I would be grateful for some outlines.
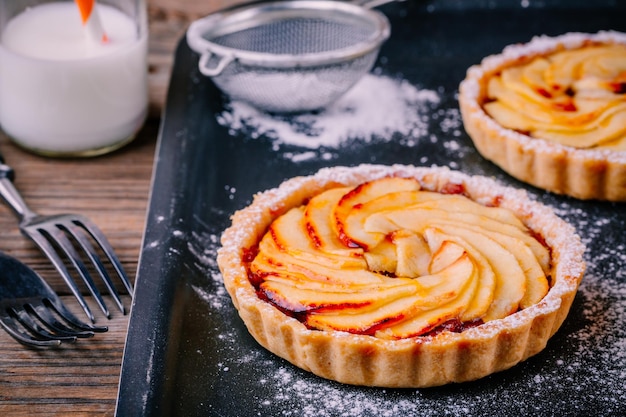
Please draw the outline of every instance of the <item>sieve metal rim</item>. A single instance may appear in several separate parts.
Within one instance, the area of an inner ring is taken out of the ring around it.
[[[329,0],[290,0],[286,1],[277,1],[241,6],[212,14],[192,22],[187,31],[187,41],[191,49],[204,56],[214,55],[222,59],[221,65],[225,68],[231,61],[237,61],[242,64],[267,68],[302,68],[338,64],[359,58],[377,50],[390,36],[390,23],[384,14],[355,4]],[[259,21],[264,22],[263,15],[267,16],[280,13],[288,17],[299,16],[303,13],[317,14],[342,13],[347,17],[361,19],[373,25],[371,37],[347,47],[328,51],[300,54],[281,54],[250,51],[219,45],[206,38],[208,33],[227,34],[258,25]]]

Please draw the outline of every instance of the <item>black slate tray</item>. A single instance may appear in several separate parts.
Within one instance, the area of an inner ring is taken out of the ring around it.
[[[447,1],[410,1],[381,7],[392,23],[392,37],[381,50],[377,73],[407,80],[412,84],[437,91],[441,99],[428,116],[428,139],[379,141],[356,140],[337,148],[316,149],[300,160],[291,156],[309,150],[278,143],[268,137],[219,125],[218,118],[228,103],[210,81],[197,72],[197,58],[182,39],[178,47],[156,157],[150,203],[122,369],[117,407],[117,416],[341,416],[474,415],[607,416],[626,415],[626,205],[580,201],[547,193],[516,181],[479,156],[461,127],[451,130],[442,123],[441,114],[459,114],[456,93],[467,68],[486,55],[499,52],[507,44],[526,41],[538,34],[556,35],[570,31],[593,32],[606,29],[626,31],[626,5],[622,2]],[[472,174],[490,175],[505,184],[528,189],[531,196],[549,205],[576,227],[587,246],[588,271],[566,322],[543,352],[512,369],[474,382],[420,390],[398,390],[355,387],[324,380],[299,369],[265,351],[248,334],[223,287],[215,259],[220,234],[229,224],[229,215],[248,204],[254,193],[275,186],[288,177],[312,173],[325,166],[354,165],[365,162],[387,164],[445,165]]]

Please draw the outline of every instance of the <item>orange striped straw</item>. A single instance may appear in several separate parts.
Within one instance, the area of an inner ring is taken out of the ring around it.
[[[108,37],[102,26],[101,21],[95,6],[95,0],[74,0],[79,9],[83,25],[90,37],[95,40],[104,43],[108,42]]]

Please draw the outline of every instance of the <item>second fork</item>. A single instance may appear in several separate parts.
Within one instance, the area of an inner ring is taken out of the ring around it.
[[[15,174],[12,168],[4,163],[4,160],[0,154],[0,195],[17,215],[21,232],[35,242],[38,247],[50,260],[64,280],[92,323],[96,319],[68,268],[68,265],[84,283],[106,317],[110,319],[110,313],[87,265],[99,276],[122,313],[125,313],[125,308],[108,269],[119,279],[130,296],[133,292],[132,285],[113,249],[104,235],[95,224],[83,216],[75,214],[65,214],[49,216],[42,216],[29,209],[13,183]]]

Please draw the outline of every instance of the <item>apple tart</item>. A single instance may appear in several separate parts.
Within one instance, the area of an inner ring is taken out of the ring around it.
[[[459,102],[465,128],[480,153],[517,179],[558,194],[565,194],[581,199],[593,199],[613,201],[626,201],[626,33],[606,31],[594,34],[570,33],[555,37],[542,36],[533,38],[529,43],[511,45],[505,48],[502,53],[484,58],[480,64],[470,67],[460,86]]]
[[[231,226],[223,233],[217,259],[229,295],[252,336],[269,351],[314,374],[344,383],[384,387],[425,387],[472,380],[509,368],[542,350],[567,316],[584,271],[583,245],[573,229],[547,207],[529,199],[524,191],[504,187],[485,177],[471,177],[449,169],[402,166],[361,165],[356,167],[326,168],[311,176],[292,178],[275,188],[256,195],[251,205],[233,214]]]

